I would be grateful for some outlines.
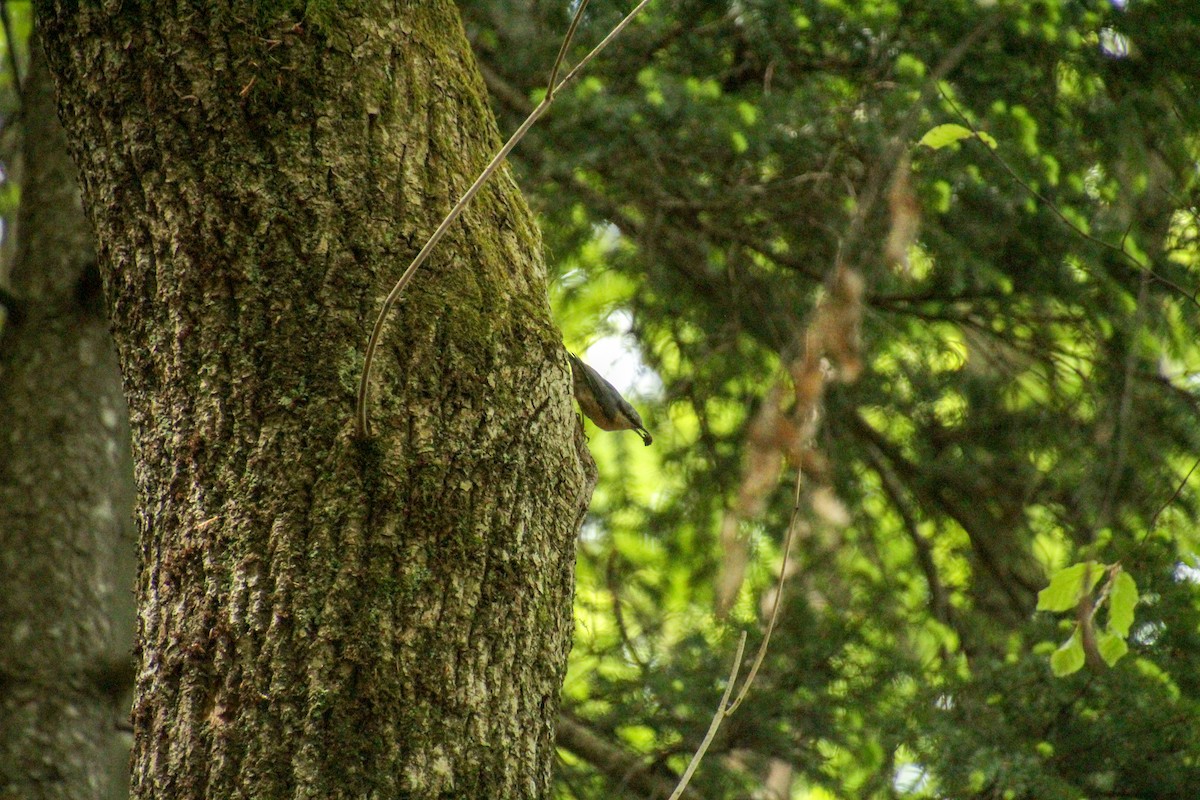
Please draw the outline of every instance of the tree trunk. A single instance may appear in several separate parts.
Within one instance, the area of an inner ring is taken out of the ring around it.
[[[89,4],[48,0],[37,5],[94,224],[131,411],[138,484],[140,665],[135,699],[134,796],[141,798],[303,797],[538,798],[549,794],[558,698],[571,636],[574,539],[595,478],[571,408],[566,357],[548,308],[538,232],[507,172],[481,193],[408,290],[388,329],[373,389],[373,440],[356,440],[351,415],[367,330],[389,287],[498,141],[455,8],[449,2],[306,4],[338,9],[317,24],[272,8],[306,3],[112,2]]]
[[[102,312],[94,250],[64,134],[55,116],[52,81],[39,53],[34,52],[25,86],[21,119],[25,171],[17,232],[19,240],[12,272],[13,292],[20,300],[20,317],[10,314],[0,335],[0,590],[0,798],[92,800],[128,796],[128,716],[133,674],[130,652],[134,623],[133,481],[127,416],[113,344]]]

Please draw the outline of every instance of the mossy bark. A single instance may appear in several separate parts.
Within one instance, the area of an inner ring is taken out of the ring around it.
[[[481,193],[412,284],[389,325],[373,392],[373,440],[356,440],[351,416],[366,332],[390,285],[498,142],[481,83],[452,3],[354,2],[316,29],[289,15],[271,20],[261,4],[193,1],[83,3],[49,0],[37,4],[100,250],[134,431],[141,552],[133,794],[141,798],[409,797],[537,798],[549,795],[558,699],[571,637],[574,540],[595,478],[571,409],[567,362],[548,308],[537,227],[506,172]]]
[[[128,718],[132,681],[134,551],[133,482],[128,423],[115,350],[101,308],[94,249],[64,135],[55,115],[52,80],[38,52],[33,53],[22,99],[22,198],[16,231],[18,241],[12,271],[12,293],[20,302],[20,316],[9,309],[0,342],[0,797],[33,800],[102,800],[128,796]]]

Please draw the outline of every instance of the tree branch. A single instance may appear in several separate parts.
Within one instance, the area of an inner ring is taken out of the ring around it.
[[[657,773],[640,758],[595,732],[585,723],[565,711],[560,714],[557,729],[557,745],[589,763],[616,784],[625,786],[646,798],[656,799],[669,797],[676,784],[676,780],[673,776]],[[702,800],[701,795],[689,789],[682,797],[688,800]]]
[[[1153,277],[1156,281],[1173,290],[1199,309],[1200,301],[1195,294],[1190,294],[1176,283],[1154,271],[1150,264],[1142,264],[1124,248],[1124,236],[1120,245],[1115,245],[1085,231],[1068,218],[1057,205],[1019,176],[1015,170],[991,146],[985,146],[985,150],[995,159],[1010,177],[1029,194],[1050,209],[1061,222],[1082,238],[1117,254],[1137,271],[1146,273]],[[954,101],[939,87],[943,99],[948,103],[965,127],[969,128],[978,140],[978,129]]]

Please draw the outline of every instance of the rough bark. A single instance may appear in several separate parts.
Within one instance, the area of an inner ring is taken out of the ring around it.
[[[414,282],[390,324],[374,394],[372,441],[353,438],[352,407],[366,331],[391,283],[498,141],[455,8],[448,2],[346,4],[320,28],[237,1],[39,3],[63,118],[73,142],[98,240],[132,419],[138,482],[140,663],[134,708],[134,795],[141,798],[434,797],[538,798],[549,795],[558,696],[570,642],[574,541],[594,479],[570,404],[566,358],[549,312],[537,228],[507,173],[481,194]]]
[[[50,77],[39,54],[34,52],[22,110],[24,175],[16,255],[12,271],[12,294],[20,300],[21,318],[10,317],[0,335],[0,602],[0,797],[93,799],[127,797],[129,740],[126,728],[132,683],[133,597],[135,550],[133,532],[133,481],[127,417],[114,348],[101,309],[95,252],[63,132],[57,121]]]

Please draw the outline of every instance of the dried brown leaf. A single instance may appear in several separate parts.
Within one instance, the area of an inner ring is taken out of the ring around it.
[[[884,250],[886,261],[891,268],[907,277],[911,271],[909,253],[912,246],[916,243],[919,230],[921,217],[919,203],[911,186],[911,164],[906,156],[898,165],[888,195],[888,200],[891,226]]]

